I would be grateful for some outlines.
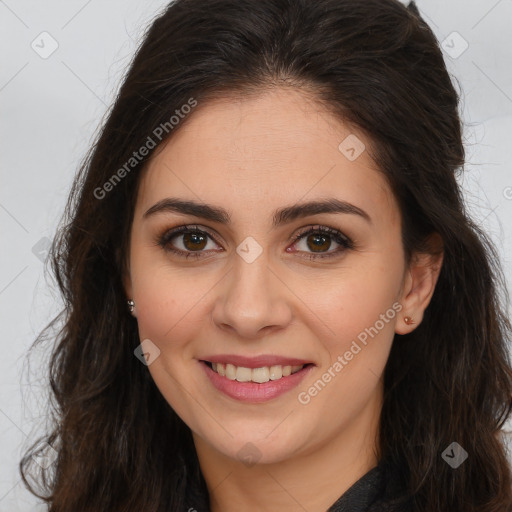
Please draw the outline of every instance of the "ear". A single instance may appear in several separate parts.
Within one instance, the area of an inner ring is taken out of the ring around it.
[[[402,315],[397,321],[395,328],[396,334],[406,334],[412,331],[421,323],[425,310],[429,304],[435,289],[442,265],[443,259],[443,244],[441,236],[436,232],[429,237],[427,242],[429,249],[429,253],[415,253],[412,255],[411,262],[406,272],[400,302],[402,305]],[[412,324],[407,324],[403,319],[407,316],[412,319]]]

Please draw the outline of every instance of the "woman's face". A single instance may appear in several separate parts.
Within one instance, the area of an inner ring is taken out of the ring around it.
[[[134,299],[140,338],[151,357],[148,368],[162,395],[192,430],[195,437],[226,457],[276,462],[314,451],[340,438],[354,439],[375,426],[381,406],[382,376],[395,332],[405,332],[403,321],[407,281],[401,237],[401,221],[396,201],[362,145],[370,142],[295,91],[278,89],[254,99],[211,102],[197,107],[185,125],[150,162],[141,179],[131,235],[129,275],[126,280],[127,294]],[[199,206],[210,205],[216,216],[182,211],[176,204],[177,200]],[[318,202],[330,202],[332,210],[296,207]],[[169,235],[170,230],[187,225],[192,232]],[[222,363],[215,372],[205,361]]]

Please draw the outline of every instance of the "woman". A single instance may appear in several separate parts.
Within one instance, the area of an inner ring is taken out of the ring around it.
[[[55,428],[45,439],[59,454],[43,475],[50,512],[123,511],[417,511],[498,512],[512,510],[511,476],[500,434],[511,407],[512,373],[506,349],[512,331],[499,298],[503,280],[494,246],[468,216],[455,177],[465,163],[457,98],[436,40],[413,4],[408,9],[395,0],[176,0],[153,23],[137,53],[108,118],[73,187],[64,224],[52,249],[53,267],[66,302],[65,319],[51,363],[51,384],[56,401]],[[34,447],[20,463],[24,474],[38,448]]]

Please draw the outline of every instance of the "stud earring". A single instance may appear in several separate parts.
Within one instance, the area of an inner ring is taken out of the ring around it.
[[[408,316],[407,315],[404,319],[404,322],[409,325],[413,324],[414,323],[412,318]]]
[[[130,299],[130,300],[127,301],[128,307],[131,313],[133,314],[135,306],[135,305],[134,301]]]

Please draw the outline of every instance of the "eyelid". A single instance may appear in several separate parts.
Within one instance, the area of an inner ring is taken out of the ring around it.
[[[314,224],[303,227],[299,231],[299,232],[292,235],[291,236],[288,241],[294,242],[306,234],[314,232],[319,232],[327,234],[334,237],[339,237],[350,243],[352,242],[350,238],[337,228],[333,228],[329,226],[321,224]]]
[[[216,236],[206,227],[194,224],[188,224],[186,225],[180,225],[173,228],[168,229],[164,230],[162,234],[158,234],[155,239],[156,245],[162,245],[162,242],[168,243],[169,240],[188,231],[194,231],[203,232],[209,236],[217,245],[220,245],[216,238]]]
[[[307,226],[297,233],[299,234],[292,235],[291,240],[294,244],[299,241],[307,235],[316,233],[325,234],[333,239],[341,247],[333,251],[314,253],[316,252],[307,252],[300,257],[302,257],[313,261],[331,258],[334,258],[341,255],[348,250],[354,250],[356,247],[352,239],[347,236],[339,229],[324,225],[318,224]]]
[[[340,254],[349,249],[355,249],[354,241],[346,235],[339,229],[321,224],[314,224],[302,227],[298,233],[294,233],[289,237],[288,242],[294,243],[298,241],[306,235],[311,233],[324,233],[334,239],[337,244],[342,248],[332,251],[315,253],[313,252],[307,253],[303,257],[307,259],[316,260],[332,257]],[[204,232],[209,237],[218,245],[220,245],[213,233],[207,228],[203,226],[195,224],[191,225],[186,224],[165,230],[161,235],[157,235],[156,240],[156,244],[168,251],[185,258],[191,257],[200,259],[206,251],[185,251],[167,247],[171,239],[175,237],[190,231]]]

